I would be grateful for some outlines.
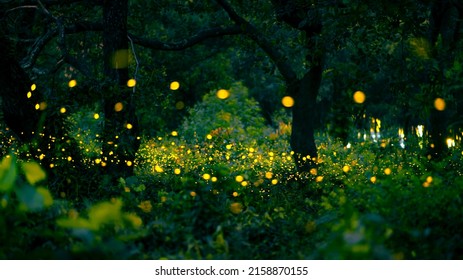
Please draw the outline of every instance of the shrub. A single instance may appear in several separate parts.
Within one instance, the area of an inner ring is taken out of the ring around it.
[[[191,109],[188,116],[183,123],[180,129],[180,133],[188,143],[194,143],[195,141],[202,141],[208,134],[217,135],[223,135],[232,141],[237,142],[247,142],[253,139],[260,139],[266,127],[264,118],[262,116],[260,108],[257,102],[253,99],[249,97],[248,90],[241,83],[237,83],[229,90],[230,96],[222,100],[216,96],[216,90],[204,95],[203,100]]]

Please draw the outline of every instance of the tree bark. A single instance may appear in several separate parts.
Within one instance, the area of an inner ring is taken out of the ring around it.
[[[298,82],[288,87],[288,95],[293,96],[295,102],[292,108],[292,122],[291,147],[294,153],[294,160],[299,171],[308,171],[315,165],[318,156],[317,149],[315,142],[315,126],[318,115],[317,110],[316,99],[320,88],[322,73],[322,65],[315,65],[308,71],[302,79],[297,81]]]
[[[272,0],[275,10],[277,19],[286,23],[292,27],[305,33],[307,42],[306,45],[307,53],[306,60],[310,68],[303,78],[292,84],[287,82],[287,86],[288,94],[293,97],[295,102],[292,111],[292,122],[291,147],[294,153],[294,159],[298,170],[304,172],[308,171],[316,165],[318,157],[317,148],[315,142],[315,129],[318,116],[317,98],[321,84],[323,64],[323,53],[317,45],[317,38],[322,30],[322,22],[317,8],[307,3],[296,1],[290,1]]]
[[[430,18],[429,40],[433,48],[433,58],[438,61],[439,69],[439,73],[429,73],[429,83],[439,83],[444,84],[444,73],[446,68],[450,67],[454,63],[456,48],[460,36],[460,20],[462,16],[462,8],[458,2],[446,0],[444,1],[436,1],[432,4]],[[448,108],[440,111],[432,108],[429,116],[430,126],[429,132],[430,136],[430,145],[427,153],[438,159],[441,158],[447,153],[448,149],[446,141],[448,134],[449,117]],[[439,52],[436,50],[439,37],[441,37],[443,50]],[[445,97],[440,95],[443,87],[436,86],[434,91],[439,91],[433,97]]]
[[[10,130],[14,132],[21,140],[28,142],[32,141],[36,134],[39,128],[40,111],[34,107],[43,100],[39,90],[32,91],[31,87],[32,83],[29,77],[21,67],[17,60],[9,42],[4,36],[0,36],[0,66],[0,93],[4,120]],[[28,92],[31,92],[29,99]]]
[[[139,144],[137,137],[138,131],[138,125],[133,102],[133,93],[131,89],[127,87],[127,82],[129,78],[128,70],[129,58],[129,50],[127,32],[127,24],[128,4],[128,0],[105,0],[103,7],[103,41],[104,73],[108,81],[104,94],[104,115],[105,119],[102,137],[103,144],[102,148],[103,152],[103,157],[102,161],[108,173],[113,177],[126,177],[133,174],[133,165],[135,157]],[[115,110],[115,103],[122,103],[122,110]]]

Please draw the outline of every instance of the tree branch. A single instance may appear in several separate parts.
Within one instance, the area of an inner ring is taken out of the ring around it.
[[[32,67],[33,67],[39,55],[43,49],[52,39],[54,37],[58,34],[58,30],[56,29],[49,29],[46,33],[37,39],[34,43],[31,49],[28,54],[28,56],[23,59],[20,63],[22,68],[24,69],[28,69]]]
[[[132,39],[135,44],[145,47],[157,50],[173,51],[177,51],[186,49],[195,45],[207,39],[229,35],[235,35],[243,33],[243,32],[239,26],[235,25],[230,27],[220,27],[203,30],[194,35],[188,39],[184,39],[178,42],[173,43],[169,43],[163,42],[156,40],[139,37],[131,34],[129,35]]]
[[[280,73],[288,84],[293,83],[297,78],[296,74],[282,53],[270,43],[266,37],[253,25],[242,17],[238,15],[229,3],[225,0],[215,0],[227,13],[231,20],[241,27],[244,33],[256,43],[270,58],[276,65]]]
[[[9,9],[18,7],[19,6],[37,5],[37,0],[10,0],[8,1],[0,1],[0,7],[3,8]],[[42,0],[42,3],[47,6],[58,5],[63,5],[81,2],[89,2],[95,5],[101,5],[102,1],[78,0]]]
[[[98,32],[103,30],[103,26],[102,22],[97,22],[81,21],[83,22],[79,22],[72,24],[74,25],[66,26],[64,28],[64,32],[67,34],[73,34],[77,33],[90,31],[94,31]]]

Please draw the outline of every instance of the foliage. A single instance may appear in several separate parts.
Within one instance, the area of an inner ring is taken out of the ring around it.
[[[242,142],[248,139],[255,139],[260,135],[264,133],[264,120],[261,114],[259,105],[255,100],[249,97],[247,88],[240,84],[235,84],[229,91],[230,96],[225,99],[217,98],[215,91],[211,92],[203,97],[203,101],[194,106],[190,111],[189,117],[185,120],[180,129],[180,132],[188,142],[195,141],[195,139],[204,139],[208,134],[215,135],[228,135],[227,138],[234,142]]]
[[[53,200],[42,184],[45,175],[40,167],[33,163],[16,162],[11,156],[2,160],[2,239],[11,241],[2,244],[2,258],[17,258],[184,259],[460,259],[463,246],[459,219],[462,197],[461,180],[463,163],[460,150],[455,148],[453,153],[437,164],[423,156],[418,145],[409,142],[404,150],[394,141],[353,143],[348,149],[339,142],[318,138],[320,158],[316,167],[306,174],[297,174],[289,152],[281,149],[277,140],[262,139],[253,144],[225,142],[217,136],[197,144],[186,143],[176,133],[143,143],[136,167],[136,176],[121,179],[110,190],[114,197],[108,201],[97,200],[76,204],[67,199]],[[21,193],[25,185],[30,191]]]

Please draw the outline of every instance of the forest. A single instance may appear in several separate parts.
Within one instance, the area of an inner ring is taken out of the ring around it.
[[[125,259],[150,260],[337,259],[463,259],[463,2],[459,0],[109,0],[0,0],[0,259]]]

